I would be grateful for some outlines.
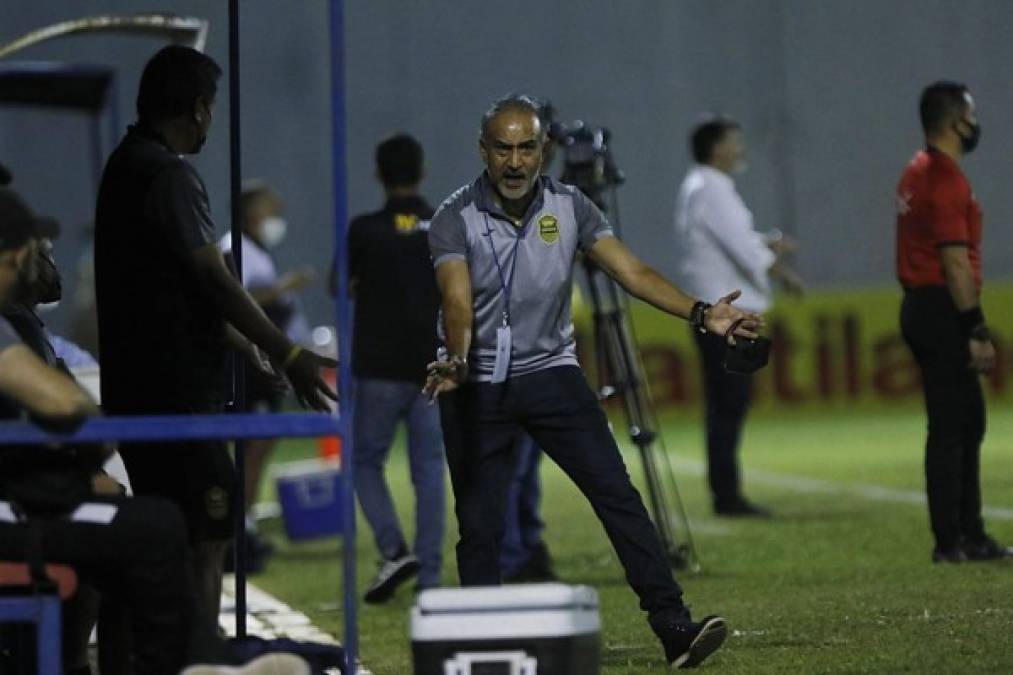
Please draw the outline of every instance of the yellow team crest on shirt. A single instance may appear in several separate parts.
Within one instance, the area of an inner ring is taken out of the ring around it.
[[[413,214],[398,213],[394,215],[394,222],[396,231],[401,234],[407,234],[413,232],[417,229],[419,220],[417,215]]]
[[[540,238],[547,244],[553,244],[559,239],[559,231],[558,222],[555,216],[551,215],[544,215],[538,219],[539,233]]]

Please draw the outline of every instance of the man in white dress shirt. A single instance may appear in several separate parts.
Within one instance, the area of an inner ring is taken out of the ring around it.
[[[744,146],[739,123],[727,118],[713,116],[696,126],[689,137],[694,163],[679,189],[675,214],[675,234],[677,261],[677,282],[691,294],[712,302],[730,289],[742,289],[738,304],[750,312],[766,312],[771,305],[771,278],[778,278],[790,292],[802,292],[802,281],[784,261],[784,256],[796,249],[795,243],[776,230],[764,234],[755,230],[752,215],[737,191],[732,176],[745,169]],[[700,351],[706,404],[705,411],[708,475],[715,513],[724,516],[769,517],[769,511],[748,501],[742,493],[737,454],[740,434],[750,401],[752,384],[750,376],[726,373],[722,364],[725,347],[720,337],[693,332]]]

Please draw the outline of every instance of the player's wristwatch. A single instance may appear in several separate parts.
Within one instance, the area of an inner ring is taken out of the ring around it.
[[[707,331],[705,324],[706,314],[711,309],[712,305],[703,301],[697,301],[692,307],[689,320],[693,328],[701,333],[706,333]]]
[[[467,374],[468,368],[467,358],[463,356],[454,354],[456,355],[449,355],[445,362],[453,368],[453,372],[452,376],[459,381],[463,381]]]
[[[958,321],[968,338],[978,341],[991,341],[991,333],[986,324],[984,315],[980,306],[976,306],[969,309],[958,312],[957,317]]]
[[[986,324],[982,323],[969,330],[969,338],[976,341],[986,342],[991,341],[992,338],[990,330]]]

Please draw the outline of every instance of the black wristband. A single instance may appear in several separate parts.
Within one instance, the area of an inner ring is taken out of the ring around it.
[[[983,342],[987,342],[991,341],[991,334],[990,330],[986,324],[982,323],[971,329],[968,335],[970,339]]]
[[[969,336],[972,330],[974,330],[977,326],[985,324],[985,318],[979,305],[970,309],[962,311],[958,313],[958,321],[963,332]]]
[[[704,324],[705,317],[707,312],[712,306],[711,304],[701,301],[697,301],[692,307],[689,320],[693,328],[702,333],[706,333],[706,328]]]

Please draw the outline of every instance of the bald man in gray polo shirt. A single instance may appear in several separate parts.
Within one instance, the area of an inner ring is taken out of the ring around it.
[[[526,431],[567,474],[590,501],[614,547],[651,626],[662,642],[668,663],[676,667],[695,666],[720,646],[728,633],[723,618],[713,615],[693,623],[641,498],[633,486],[598,400],[586,383],[576,357],[570,306],[573,266],[578,250],[589,257],[631,294],[675,316],[691,320],[700,330],[753,337],[763,318],[732,307],[736,292],[711,305],[686,295],[637,258],[617,239],[602,212],[578,190],[540,175],[545,134],[539,120],[537,101],[514,94],[497,101],[482,118],[479,150],[487,171],[449,197],[433,218],[429,238],[441,299],[440,336],[446,349],[442,359],[430,365],[426,390],[440,401],[442,423],[460,533],[456,554],[462,586],[500,584],[499,545],[504,529],[505,496],[512,471],[514,438]]]

